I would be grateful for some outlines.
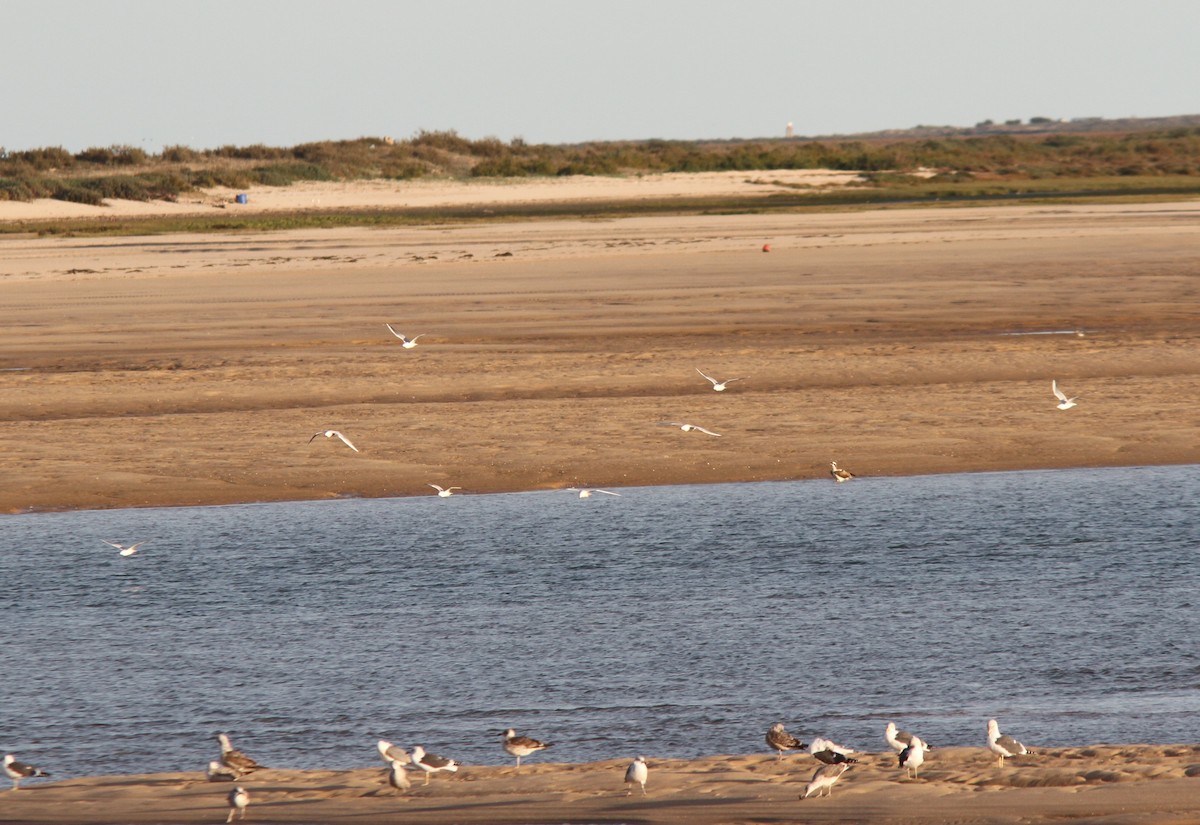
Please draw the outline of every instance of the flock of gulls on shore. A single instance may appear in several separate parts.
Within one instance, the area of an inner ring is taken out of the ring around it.
[[[859,763],[854,750],[822,737],[813,738],[807,746],[787,731],[783,723],[776,723],[766,732],[765,741],[781,761],[789,750],[806,752],[821,764],[798,798],[831,796],[833,787],[845,773]],[[409,771],[420,771],[424,776],[424,785],[428,785],[433,774],[442,772],[457,773],[461,764],[456,760],[427,752],[420,744],[407,751],[384,738],[375,743],[379,756],[388,764],[387,783],[402,795],[412,788]],[[209,782],[239,782],[246,776],[266,768],[251,757],[234,747],[226,733],[217,733],[221,755],[207,764],[206,777]],[[917,781],[927,752],[934,748],[917,735],[898,729],[894,722],[887,722],[883,738],[897,755],[898,765],[910,781]],[[988,749],[997,756],[997,767],[1002,767],[1006,758],[1035,753],[1013,737],[1001,734],[997,720],[987,722]],[[516,771],[520,771],[522,758],[551,747],[551,743],[524,736],[509,728],[500,734],[502,748],[516,759]],[[627,767],[623,776],[627,795],[632,795],[635,785],[644,797],[650,770],[646,757],[638,755]],[[5,772],[13,782],[13,791],[18,790],[22,779],[52,776],[47,771],[19,761],[10,753],[4,757]],[[244,818],[251,798],[245,787],[238,783],[226,796],[229,806],[226,822]]]

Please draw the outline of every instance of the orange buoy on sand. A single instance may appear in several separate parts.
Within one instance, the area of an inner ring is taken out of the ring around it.
[[[770,244],[764,244],[762,248],[763,253],[764,252],[770,252]]]

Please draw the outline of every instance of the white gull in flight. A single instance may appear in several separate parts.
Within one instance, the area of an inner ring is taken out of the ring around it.
[[[331,438],[335,437],[339,439],[356,452],[360,452],[358,448],[353,445],[350,440],[341,433],[339,431],[331,429],[316,433],[310,439],[309,444],[318,437],[323,435],[327,438]]]
[[[425,335],[425,333],[419,334],[411,338],[408,338],[404,335],[395,331],[390,324],[385,323],[385,325],[392,334],[401,341],[403,347],[407,349],[415,348],[417,340]]]
[[[620,497],[621,494],[597,488],[578,488],[573,487],[565,489],[568,491],[574,491],[579,493],[578,498],[587,498],[596,493],[600,493],[612,496]]]
[[[444,488],[436,484],[430,483],[427,485],[437,490],[438,497],[448,497],[453,495],[453,491],[462,489],[460,486],[453,486]]]
[[[714,391],[720,392],[725,390],[728,384],[738,380],[744,380],[744,378],[731,378],[720,381],[706,374],[698,368],[695,370],[710,382]]]
[[[679,427],[683,432],[698,431],[713,436],[720,437],[721,434],[713,432],[702,427],[688,423],[678,422],[659,422],[659,426],[674,426]]]
[[[144,542],[138,542],[128,546],[118,543],[110,542],[106,540],[101,540],[106,544],[119,550],[119,555],[124,556],[131,556],[137,553],[138,549]]]
[[[1076,401],[1078,397],[1072,397],[1068,398],[1057,386],[1056,380],[1052,380],[1052,389],[1053,393],[1058,399],[1060,403],[1056,405],[1057,409],[1064,410],[1077,406]]]

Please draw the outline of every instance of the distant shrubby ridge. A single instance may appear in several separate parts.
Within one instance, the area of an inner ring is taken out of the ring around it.
[[[1126,176],[1200,176],[1200,115],[1110,122],[1093,117],[1063,122],[1044,117],[998,124],[987,121],[969,129],[921,126],[908,130],[839,137],[688,141],[650,140],[553,145],[491,139],[469,140],[452,131],[420,132],[409,140],[375,137],[302,144],[288,149],[258,145],[201,150],[172,145],[156,156],[129,145],[89,149],[73,154],[59,147],[7,152],[0,148],[0,201],[50,198],[99,205],[106,199],[173,200],[183,192],[214,187],[284,186],[299,181],[593,175],[632,175],[648,173],[828,169],[866,172],[870,184],[883,186],[919,171],[924,178],[944,182],[978,182]]]

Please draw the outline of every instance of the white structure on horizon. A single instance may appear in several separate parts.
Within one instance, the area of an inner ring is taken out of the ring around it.
[[[788,139],[794,137],[794,127],[792,122],[788,122],[786,126],[785,135]]]

